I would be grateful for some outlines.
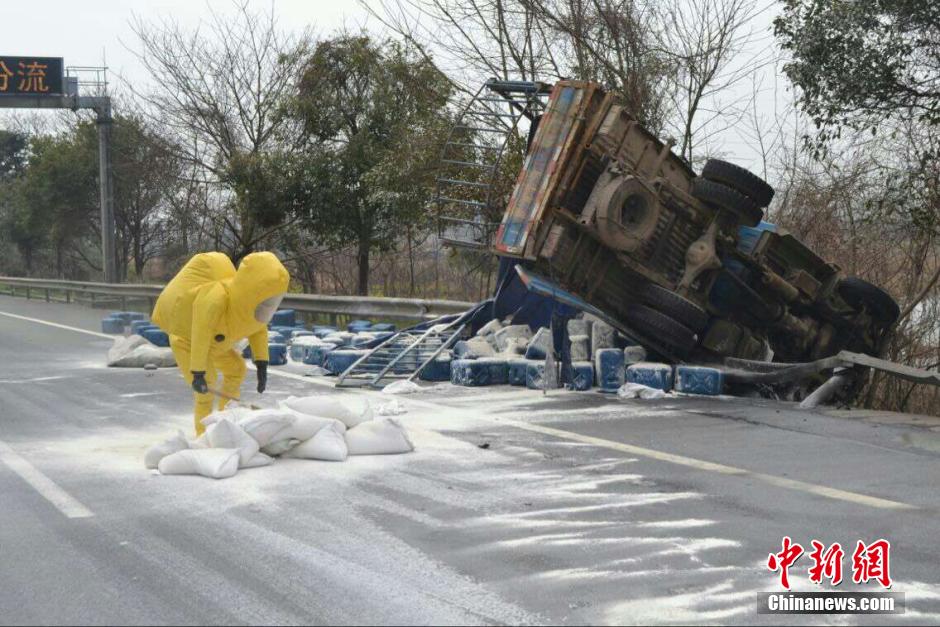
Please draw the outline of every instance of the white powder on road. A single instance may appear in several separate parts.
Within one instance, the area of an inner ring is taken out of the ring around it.
[[[135,516],[154,516],[165,511],[217,527],[213,534],[196,534],[199,543],[224,555],[232,543],[247,547],[245,557],[257,564],[258,573],[284,585],[284,595],[303,599],[312,577],[329,590],[356,592],[423,622],[538,622],[539,618],[505,600],[522,597],[519,586],[558,584],[557,597],[597,599],[592,606],[571,614],[571,622],[719,622],[752,613],[754,593],[771,588],[772,579],[754,567],[730,567],[714,557],[741,550],[737,541],[722,536],[720,521],[692,518],[672,513],[672,505],[710,498],[702,493],[662,486],[638,473],[646,465],[635,458],[613,456],[607,451],[527,432],[512,432],[479,416],[514,406],[521,418],[543,420],[567,411],[540,411],[531,398],[510,400],[507,394],[466,395],[454,410],[413,401],[418,394],[401,399],[408,412],[402,419],[418,450],[412,455],[379,458],[358,457],[341,464],[288,460],[217,483],[182,477],[164,480],[141,476],[139,465],[143,450],[168,428],[165,422],[146,433],[109,426],[93,436],[47,443],[42,448],[51,467],[69,468],[78,484],[88,474],[115,484],[136,480],[128,507]],[[643,577],[657,581],[666,576],[682,590],[669,595],[642,589]],[[508,568],[517,562],[525,565],[526,575],[513,577],[514,570],[487,580],[487,570],[472,565],[491,563]],[[605,581],[629,580],[629,590],[617,598],[594,596]],[[246,617],[263,615],[247,606],[260,600],[244,585]],[[427,539],[444,531],[454,541],[438,545]],[[191,418],[183,413],[168,421],[190,429]],[[586,409],[611,417],[624,406]],[[441,429],[469,434],[466,441],[436,432]],[[233,585],[220,575],[210,582],[224,589]],[[173,560],[182,560],[177,546],[165,545]],[[185,562],[194,574],[203,568],[195,559]],[[476,441],[493,441],[490,450],[478,449]],[[544,536],[549,544],[527,542],[531,536]],[[468,571],[482,579],[476,582],[461,574]],[[925,596],[936,589],[923,583]]]
[[[26,379],[0,379],[0,383],[8,383],[17,384],[26,383],[47,382],[71,378],[66,376],[46,376],[44,377],[37,377]]]

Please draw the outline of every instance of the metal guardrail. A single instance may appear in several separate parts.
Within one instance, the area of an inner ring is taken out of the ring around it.
[[[344,296],[313,294],[286,294],[281,307],[309,313],[358,316],[369,318],[431,319],[450,314],[461,313],[473,307],[474,303],[460,301],[354,296]],[[25,288],[29,298],[31,290],[42,290],[46,300],[50,301],[50,291],[65,292],[67,302],[71,301],[72,294],[116,296],[125,299],[143,298],[154,302],[163,289],[164,285],[120,284],[0,276],[0,286],[8,286],[12,288]]]

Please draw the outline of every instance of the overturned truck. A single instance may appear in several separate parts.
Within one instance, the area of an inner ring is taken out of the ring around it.
[[[763,361],[800,362],[824,358],[845,350],[877,356],[900,312],[896,303],[885,291],[859,278],[845,276],[837,265],[820,257],[792,235],[761,219],[775,192],[766,182],[744,169],[722,160],[708,160],[699,176],[671,150],[671,143],[657,139],[596,83],[563,80],[554,85],[535,127],[525,161],[492,244],[498,256],[516,258],[520,267],[573,294],[605,313],[625,334],[672,361],[717,362],[727,357]]]

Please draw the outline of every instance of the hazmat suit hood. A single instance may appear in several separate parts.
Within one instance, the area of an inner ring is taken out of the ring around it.
[[[231,324],[239,326],[245,325],[254,327],[266,325],[270,318],[259,319],[265,315],[272,314],[280,303],[280,299],[287,291],[289,283],[289,273],[275,255],[269,252],[258,252],[249,255],[242,259],[234,277],[228,281],[229,304],[227,313]]]

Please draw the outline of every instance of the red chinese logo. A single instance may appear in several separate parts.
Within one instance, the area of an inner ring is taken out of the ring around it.
[[[842,560],[845,552],[837,541],[824,551],[825,546],[814,538],[811,543],[814,549],[809,555],[815,564],[808,570],[811,582],[821,584],[823,577],[828,578],[832,586],[838,586],[842,581]]]
[[[853,582],[859,584],[874,580],[886,589],[891,587],[889,563],[890,544],[887,540],[879,539],[867,545],[859,540],[852,556]],[[836,542],[829,547],[814,538],[811,542],[813,549],[808,555],[814,564],[807,571],[811,582],[821,584],[824,578],[833,586],[837,586],[843,581],[843,560],[845,553],[840,543]],[[792,542],[789,536],[782,538],[782,550],[778,553],[772,553],[768,556],[767,565],[769,570],[780,573],[780,583],[785,589],[790,590],[789,568],[795,564],[805,552],[800,544]]]
[[[772,571],[780,570],[781,585],[788,590],[790,589],[788,574],[789,567],[795,563],[803,553],[804,549],[801,545],[792,543],[789,536],[785,536],[782,543],[783,547],[781,552],[776,554],[770,554],[767,561],[768,568]]]
[[[858,541],[857,546],[852,558],[853,564],[853,582],[858,583],[867,583],[871,578],[877,581],[885,588],[889,588],[891,584],[889,568],[889,559],[890,543],[886,540],[880,539],[866,546],[862,541]]]

